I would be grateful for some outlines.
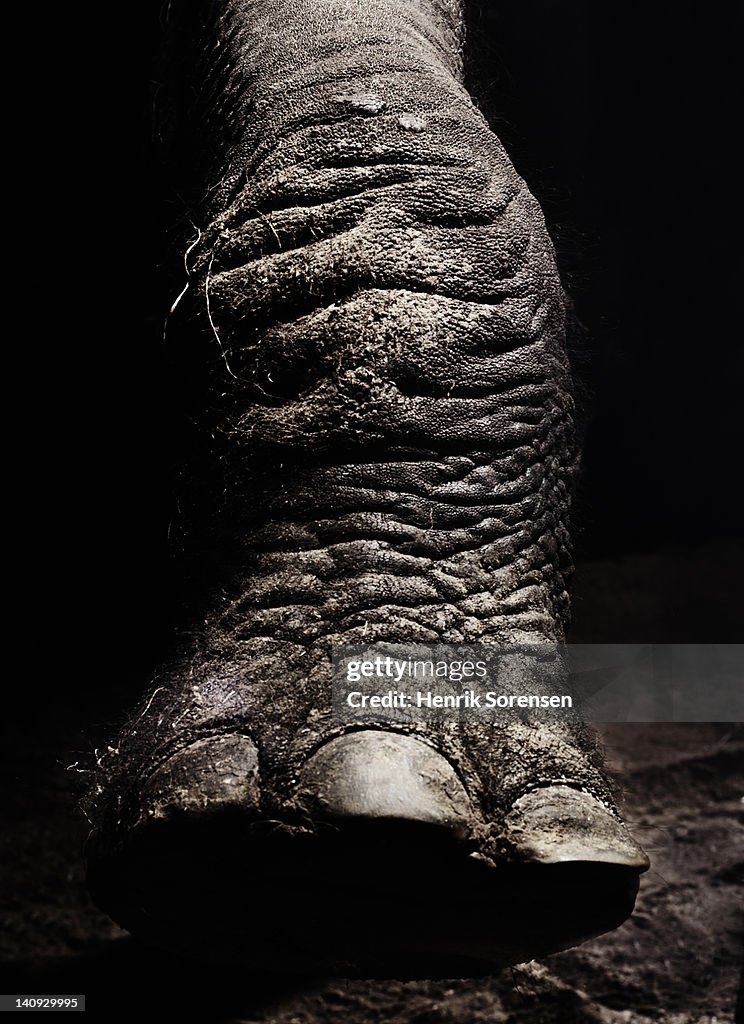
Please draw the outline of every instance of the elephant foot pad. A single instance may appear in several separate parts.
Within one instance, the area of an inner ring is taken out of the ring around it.
[[[266,971],[398,978],[476,976],[557,951],[618,926],[631,912],[646,859],[619,823],[591,798],[563,787],[550,787],[519,800],[504,828],[516,838],[518,856],[495,862],[479,854],[473,828],[476,817],[462,783],[442,756],[412,737],[368,730],[331,740],[308,761],[298,781],[300,799],[313,815],[314,828],[301,828],[261,815],[255,746],[242,735],[202,740],[176,755],[141,788],[142,818],[117,845],[94,842],[89,860],[89,882],[94,899],[113,919],[149,944],[191,957]]]

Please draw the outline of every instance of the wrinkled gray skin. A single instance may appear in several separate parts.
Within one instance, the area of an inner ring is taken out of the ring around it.
[[[91,808],[99,848],[117,848],[148,814],[143,783],[163,761],[201,738],[226,734],[249,737],[257,749],[261,816],[309,832],[315,824],[296,779],[309,755],[343,728],[330,722],[329,655],[331,644],[561,641],[565,637],[571,560],[568,524],[576,462],[571,379],[565,345],[567,306],[541,210],[461,83],[462,14],[455,0],[218,0],[203,24],[186,26],[203,58],[197,93],[205,147],[215,161],[194,244],[187,256],[191,316],[211,348],[209,429],[214,435],[215,501],[203,534],[213,549],[210,595],[198,610],[181,652],[105,760]],[[580,725],[520,722],[498,727],[410,725],[409,730],[453,764],[477,811],[471,839],[493,864],[511,856],[503,818],[521,794],[557,782],[594,795],[615,814],[613,800],[591,740]]]

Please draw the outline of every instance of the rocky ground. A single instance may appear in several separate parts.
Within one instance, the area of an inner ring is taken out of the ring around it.
[[[90,1019],[130,1020],[136,1008],[147,1008],[147,1018],[215,1024],[373,1024],[648,1024],[727,1024],[744,1019],[742,952],[744,941],[744,726],[726,724],[614,725],[603,730],[610,760],[625,789],[628,821],[652,857],[652,868],[643,881],[635,915],[621,929],[574,950],[515,968],[488,979],[408,982],[319,979],[301,982],[277,975],[260,979],[187,964],[138,947],[90,904],[83,883],[81,851],[87,828],[74,809],[86,775],[79,771],[129,700],[128,688],[102,684],[70,697],[66,690],[20,721],[5,720],[0,755],[3,782],[2,889],[0,896],[0,992],[87,993]],[[651,557],[582,567],[577,582],[578,640],[605,639],[597,623],[625,605],[630,621],[627,639],[648,640],[650,605],[674,615],[654,589],[657,575]],[[733,585],[734,574],[723,567],[720,586]]]

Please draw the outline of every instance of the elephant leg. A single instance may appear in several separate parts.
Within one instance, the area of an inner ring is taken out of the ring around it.
[[[646,858],[623,826],[591,734],[577,721],[392,725],[372,711],[349,728],[332,719],[330,648],[375,644],[545,644],[564,639],[571,560],[568,527],[576,462],[571,376],[565,347],[566,303],[541,211],[461,83],[461,13],[456,0],[215,0],[204,23],[178,3],[170,11],[194,46],[192,94],[205,152],[213,162],[197,241],[188,252],[190,327],[203,340],[207,392],[202,415],[208,451],[198,488],[184,502],[183,537],[205,586],[181,650],[104,759],[90,807],[89,879],[94,896],[113,918],[149,942],[193,954],[294,969],[409,973],[471,973],[549,953],[615,926],[630,913]]]

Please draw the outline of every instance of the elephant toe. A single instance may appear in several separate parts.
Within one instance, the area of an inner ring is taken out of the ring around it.
[[[173,755],[148,777],[140,789],[135,827],[185,816],[214,813],[220,810],[238,808],[248,812],[260,806],[258,750],[248,737],[236,733],[199,739]]]
[[[326,743],[306,762],[301,775],[300,799],[316,819],[339,823],[362,822],[397,822],[403,826],[419,824],[443,829],[460,838],[468,835],[475,817],[470,799],[453,766],[431,747],[410,735],[372,730],[364,730],[343,735]]]
[[[616,816],[597,800],[585,792],[563,785],[536,788],[517,800],[506,818],[507,835],[518,857],[523,861],[549,865],[580,863],[614,866],[640,874],[649,867],[648,858]]]

